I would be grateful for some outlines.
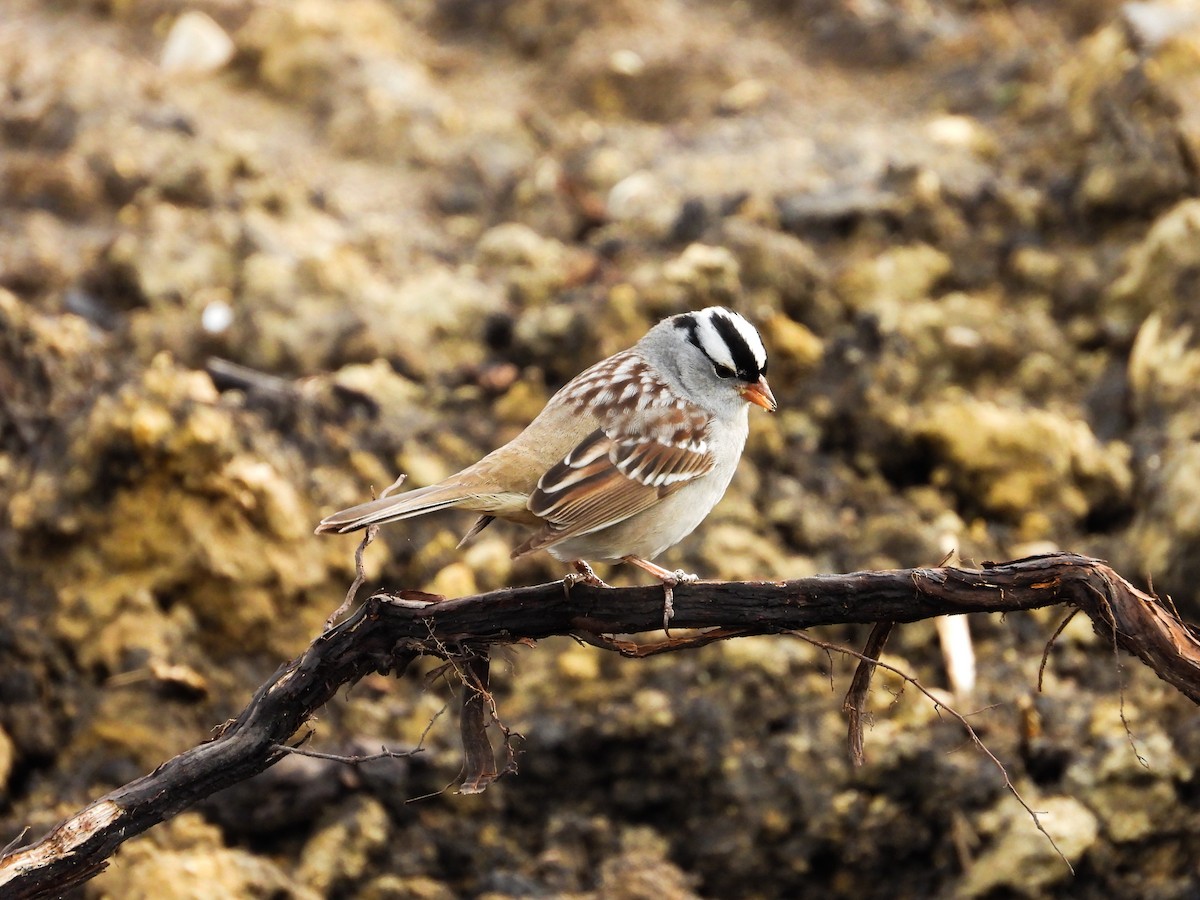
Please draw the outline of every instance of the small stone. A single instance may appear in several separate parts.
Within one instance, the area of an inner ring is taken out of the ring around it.
[[[201,314],[201,327],[210,334],[220,334],[226,331],[234,321],[234,313],[230,305],[222,300],[214,300],[206,305]]]
[[[782,313],[775,313],[762,323],[763,335],[771,356],[785,359],[799,370],[809,370],[819,365],[824,353],[824,342],[803,324],[794,321]]]
[[[1049,513],[1078,520],[1086,516],[1090,508],[1128,496],[1133,482],[1127,446],[1101,443],[1084,421],[1045,410],[1014,408],[964,397],[943,399],[912,415],[912,436],[929,444],[935,464],[934,482],[949,486],[987,512],[1021,522],[1020,540],[1041,540],[1055,529]]]
[[[6,795],[8,782],[15,760],[16,751],[12,739],[4,729],[0,727],[0,796]]]
[[[667,280],[686,287],[702,295],[736,294],[740,286],[740,266],[734,254],[727,248],[695,243],[688,246],[681,255],[663,265],[663,274]]]
[[[220,25],[202,11],[189,10],[178,17],[169,32],[160,57],[160,67],[167,73],[201,75],[217,71],[223,67],[233,58],[236,46]]]
[[[130,419],[129,434],[137,447],[144,449],[150,449],[162,442],[175,428],[175,421],[168,409],[160,406],[148,404],[138,407],[133,413]]]
[[[244,850],[225,847],[219,828],[205,821],[200,814],[185,812],[147,835],[139,836],[121,847],[121,864],[105,869],[93,882],[99,895],[117,897],[154,897],[163,900],[187,900],[201,896],[248,897],[283,896],[309,896],[300,882],[292,881],[275,862]]]
[[[1189,286],[1200,261],[1200,200],[1192,198],[1180,202],[1159,216],[1140,243],[1133,245],[1125,254],[1120,275],[1111,285],[1103,298],[1101,307],[1110,329],[1118,336],[1131,338],[1147,316],[1155,312],[1164,313],[1178,308],[1181,298],[1188,295]]]
[[[718,113],[725,115],[735,115],[752,111],[765,103],[770,94],[770,85],[761,79],[749,78],[736,83],[721,94],[717,106]]]
[[[617,74],[628,77],[635,77],[641,74],[646,68],[645,60],[636,52],[629,49],[616,50],[610,57],[609,62],[611,70]]]
[[[615,222],[634,224],[652,236],[665,237],[673,226],[681,200],[679,192],[664,182],[657,174],[639,169],[618,182],[609,190],[606,201],[607,215]]]
[[[961,115],[942,115],[930,121],[925,130],[932,142],[948,149],[962,149],[986,156],[992,155],[996,149],[996,143],[975,117]]]
[[[927,244],[915,244],[894,248],[880,254],[873,259],[853,266],[837,279],[837,287],[850,305],[857,309],[876,309],[928,298],[937,284],[954,269],[950,256]]]
[[[1120,15],[1145,49],[1153,51],[1175,38],[1200,27],[1200,10],[1189,0],[1182,2],[1170,2],[1166,0],[1149,0],[1149,2],[1128,2],[1121,7]]]
[[[544,237],[526,225],[519,223],[505,223],[491,228],[480,237],[476,249],[479,264],[487,266],[534,266],[547,259],[557,260],[566,252],[562,242]]]
[[[978,330],[960,325],[951,325],[944,331],[944,339],[949,346],[966,350],[973,350],[983,345],[983,338]]]
[[[402,876],[394,874],[386,874],[369,881],[356,895],[362,900],[455,900],[459,895],[444,884],[426,876]]]
[[[368,398],[389,415],[401,417],[409,408],[425,402],[427,394],[423,388],[399,374],[383,359],[376,359],[372,363],[346,366],[334,374],[333,383],[341,390]]]
[[[1047,292],[1055,287],[1063,269],[1063,263],[1057,254],[1041,248],[1026,246],[1015,251],[1011,258],[1011,266],[1015,274],[1031,286]]]

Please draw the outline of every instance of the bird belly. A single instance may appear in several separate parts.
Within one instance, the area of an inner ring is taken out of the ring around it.
[[[699,482],[687,485],[660,501],[656,506],[606,528],[552,545],[547,549],[555,558],[565,561],[580,559],[595,561],[616,561],[628,556],[653,559],[691,533],[704,520],[723,494],[730,478],[714,483],[711,476]]]

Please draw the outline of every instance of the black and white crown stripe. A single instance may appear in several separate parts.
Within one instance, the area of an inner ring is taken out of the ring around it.
[[[679,316],[675,326],[688,332],[688,341],[698,348],[717,368],[729,370],[743,380],[753,382],[766,373],[767,365],[766,351],[758,332],[751,323],[737,313],[722,307],[711,307]]]

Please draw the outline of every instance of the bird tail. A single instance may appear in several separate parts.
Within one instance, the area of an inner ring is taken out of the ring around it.
[[[454,506],[471,499],[472,495],[461,487],[456,485],[435,484],[396,495],[384,497],[336,512],[322,519],[316,529],[316,533],[346,533],[366,527],[409,518]]]

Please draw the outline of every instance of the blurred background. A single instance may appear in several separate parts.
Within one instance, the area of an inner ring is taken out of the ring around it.
[[[738,308],[763,330],[780,413],[752,416],[750,445],[728,496],[697,532],[660,561],[714,578],[747,579],[937,564],[952,550],[970,564],[1063,548],[1101,556],[1200,620],[1200,351],[1200,7],[1190,0],[896,0],[297,0],[0,0],[0,845],[29,825],[35,836],[82,804],[203,740],[318,632],[352,580],[355,537],[314,537],[315,521],[408,473],[410,486],[434,482],[514,435],[569,376],[634,341],[659,317],[719,302]],[[951,681],[933,622],[901,627],[886,655],[969,716],[1076,868],[1074,877],[957,724],[896,677],[876,674],[863,769],[849,766],[841,704],[854,665],[789,637],[747,639],[636,663],[556,639],[511,651],[492,676],[504,722],[525,735],[519,772],[477,797],[457,796],[456,684],[432,671],[364,680],[323,711],[312,746],[346,754],[412,746],[442,708],[419,756],[356,768],[297,757],[128,843],[81,897],[944,897],[1195,897],[1200,890],[1200,720],[1193,706],[1075,620],[1055,643],[1039,693],[1037,664],[1064,610],[972,619],[976,681]],[[517,530],[498,524],[462,553],[454,545],[472,517],[446,513],[385,528],[366,556],[370,585],[458,594],[562,577],[549,556],[510,562]],[[844,626],[819,635],[860,647],[868,629]]]

